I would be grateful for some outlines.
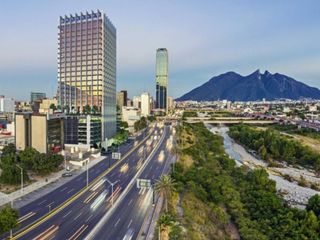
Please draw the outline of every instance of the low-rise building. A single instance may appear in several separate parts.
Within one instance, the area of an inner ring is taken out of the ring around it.
[[[132,132],[134,131],[134,123],[139,120],[140,120],[141,114],[141,112],[139,108],[131,107],[123,107],[122,110],[122,121],[127,122],[129,127],[129,131]]]
[[[64,128],[65,144],[69,144],[76,145],[80,144],[85,145],[89,148],[95,144],[101,142],[101,116],[85,115],[67,115],[64,121]]]
[[[13,113],[15,110],[15,100],[13,98],[9,98],[4,96],[0,96],[0,112],[5,113]]]
[[[58,105],[58,103],[57,99],[53,98],[55,99],[42,99],[39,105],[39,113],[45,114],[47,113],[52,114],[54,113],[54,109],[51,109],[51,106],[54,105],[56,109]]]
[[[60,151],[63,147],[64,143],[64,114],[55,114],[51,115],[47,114],[23,113],[19,113],[15,115],[15,128],[16,132],[15,137],[15,142],[17,150],[23,150],[28,147],[32,147],[41,153],[56,152]]]

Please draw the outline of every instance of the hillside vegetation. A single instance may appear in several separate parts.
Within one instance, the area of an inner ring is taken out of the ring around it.
[[[299,165],[307,167],[311,167],[318,173],[320,173],[320,154],[316,152],[309,147],[304,145],[300,142],[290,139],[287,137],[282,135],[277,131],[269,129],[262,131],[246,125],[237,125],[230,127],[229,135],[234,139],[238,141],[242,144],[251,149],[255,150],[259,152],[262,158],[268,161],[283,161],[293,165]]]
[[[235,162],[224,153],[222,137],[212,134],[202,123],[196,124],[185,124],[177,130],[179,146],[177,150],[180,156],[178,163],[176,163],[172,177],[175,181],[177,190],[170,199],[169,213],[175,221],[169,232],[169,239],[238,239],[240,234],[241,239],[250,240],[279,239],[319,239],[319,214],[314,212],[318,204],[314,204],[308,208],[309,211],[295,209],[288,207],[283,199],[276,194],[275,182],[269,179],[266,171],[262,169],[251,171],[244,167],[236,167]]]

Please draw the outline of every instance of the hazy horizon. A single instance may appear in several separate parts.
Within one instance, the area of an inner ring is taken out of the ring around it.
[[[57,80],[57,29],[59,16],[99,9],[106,13],[117,29],[117,90],[127,89],[130,97],[145,91],[155,94],[155,57],[157,48],[166,47],[169,53],[169,95],[176,98],[207,81],[212,77],[230,71],[234,71],[242,75],[247,75],[260,68],[263,73],[266,69],[272,73],[279,72],[314,87],[320,88],[320,58],[319,33],[320,16],[318,12],[320,1],[310,0],[308,4],[295,0],[254,2],[249,0],[203,1],[184,1],[180,0],[148,1],[111,0],[107,2],[102,0],[87,1],[83,0],[73,0],[67,1],[57,0],[53,2],[36,0],[22,2],[3,0],[1,4],[0,26],[2,31],[0,50],[1,54],[0,67],[0,94],[22,100],[28,100],[32,91],[44,91],[50,96],[56,92]]]

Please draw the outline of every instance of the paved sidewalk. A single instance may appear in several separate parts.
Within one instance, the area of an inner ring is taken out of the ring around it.
[[[75,168],[71,170],[73,177],[60,177],[65,171],[64,169],[58,172],[53,173],[43,179],[29,185],[24,188],[22,193],[20,189],[14,192],[7,194],[0,192],[0,206],[13,201],[13,207],[18,208],[22,207],[54,190],[62,185],[76,177],[86,170],[86,167],[78,167],[74,166]],[[88,167],[90,168],[105,158],[104,156],[101,156],[90,161]]]

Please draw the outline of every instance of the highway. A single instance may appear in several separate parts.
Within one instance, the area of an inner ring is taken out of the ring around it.
[[[55,191],[50,193],[52,198],[46,196],[47,202],[51,200],[55,202],[62,201],[62,204],[58,204],[56,209],[35,225],[19,232],[13,235],[15,239],[77,239],[89,232],[111,206],[113,198],[114,201],[125,188],[141,166],[146,154],[142,151],[140,145],[136,150],[130,144],[127,148],[134,150],[125,158],[120,162],[116,164],[107,172],[94,181],[83,194],[77,194],[73,184],[82,186],[78,188],[78,192],[86,183],[86,177],[85,173],[74,179],[68,189],[65,189],[66,186],[62,186]],[[105,170],[108,166],[108,161],[101,161],[91,172],[91,179],[95,178]],[[36,205],[29,206],[28,211],[34,212]],[[113,196],[110,182],[115,183]],[[73,196],[66,197],[65,194],[73,194]],[[141,143],[143,147],[147,139]],[[152,151],[152,148],[145,148],[146,150]],[[157,141],[153,141],[153,147]],[[160,132],[160,128],[155,131]],[[36,201],[39,204],[40,199]],[[50,212],[48,208],[47,213]]]
[[[142,226],[147,213],[152,208],[153,198],[153,194],[152,190],[140,189],[134,184],[125,197],[120,203],[104,224],[99,228],[97,232],[94,233],[86,239],[102,239],[106,240],[131,239],[138,239],[138,235]],[[156,151],[139,178],[146,179],[150,179],[154,183],[165,172],[170,169],[168,167],[171,162],[172,157],[166,147],[166,143],[170,135],[169,128],[166,127],[164,140]],[[159,158],[160,151],[164,151],[164,159]]]

